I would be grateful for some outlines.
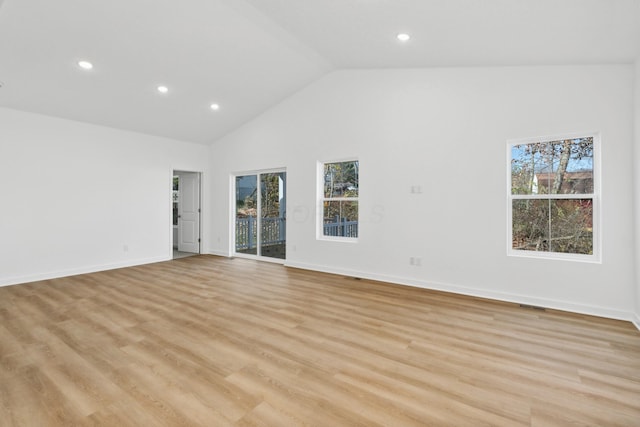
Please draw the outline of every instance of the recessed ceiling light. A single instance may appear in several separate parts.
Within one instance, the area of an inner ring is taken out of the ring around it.
[[[93,68],[93,64],[87,61],[83,60],[82,60],[78,62],[78,66],[83,69],[87,70],[91,70]]]
[[[409,34],[403,33],[399,33],[396,37],[399,41],[404,42],[410,41],[411,37]]]
[[[157,87],[157,91],[163,94],[165,94],[169,91],[168,87],[161,85]]]
[[[215,111],[219,110],[220,109],[220,105],[215,103],[214,103],[210,105],[210,108]]]

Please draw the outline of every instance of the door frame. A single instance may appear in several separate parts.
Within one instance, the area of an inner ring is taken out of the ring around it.
[[[261,196],[259,176],[264,174],[275,173],[284,173],[287,181],[287,169],[284,167],[278,168],[266,169],[234,172],[230,174],[230,220],[229,224],[230,236],[230,253],[232,257],[244,258],[279,264],[286,264],[286,252],[284,259],[236,252],[236,214],[237,210],[236,205],[236,177],[257,175],[257,204],[261,206]],[[288,190],[288,184],[285,180],[284,190],[285,208],[285,220],[287,216]],[[260,243],[260,233],[258,228],[257,249],[259,253]],[[285,248],[287,243],[286,221],[285,222]]]
[[[203,229],[202,215],[203,177],[203,173],[200,171],[172,168],[171,185],[172,195],[171,200],[173,201],[173,177],[182,174],[196,174],[198,185],[198,193],[197,197],[198,209],[198,249],[196,253],[195,251],[193,255],[202,254],[203,242],[202,243]],[[177,238],[178,240],[174,242],[173,236],[174,235],[173,214],[173,202],[171,204],[170,230],[171,242],[171,258],[173,258],[174,244],[178,245],[180,237],[179,225],[178,224]],[[180,198],[178,198],[178,206],[180,202]]]

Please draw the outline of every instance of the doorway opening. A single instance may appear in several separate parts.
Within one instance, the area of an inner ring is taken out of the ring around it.
[[[199,172],[181,171],[174,170],[172,182],[172,239],[173,259],[196,255],[201,253],[201,237],[200,233],[201,211],[201,175]]]
[[[235,198],[234,239],[235,243],[234,250],[235,255],[274,261],[286,259],[286,188],[287,182],[285,170],[276,170],[249,174],[236,175],[234,182]]]

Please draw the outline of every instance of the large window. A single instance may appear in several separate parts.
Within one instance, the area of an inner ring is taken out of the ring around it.
[[[358,208],[359,186],[359,162],[355,160],[320,164],[321,176],[321,197],[322,209],[319,236],[324,238],[353,239],[358,238]]]
[[[513,255],[532,255],[553,258],[578,259],[594,261],[598,260],[598,184],[596,164],[598,143],[596,135],[574,135],[555,138],[509,142],[509,158],[510,168],[508,192],[509,204],[509,253]]]

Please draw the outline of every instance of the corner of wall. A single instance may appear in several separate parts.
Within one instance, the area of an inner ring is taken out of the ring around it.
[[[633,196],[634,200],[635,236],[634,240],[635,262],[635,319],[634,324],[640,331],[640,166],[640,135],[640,53],[639,51],[635,62],[634,85],[634,142],[633,147],[634,168],[633,173],[634,187],[634,192]]]
[[[632,321],[632,322],[636,328],[640,331],[640,315],[636,313],[635,316],[635,317]]]

